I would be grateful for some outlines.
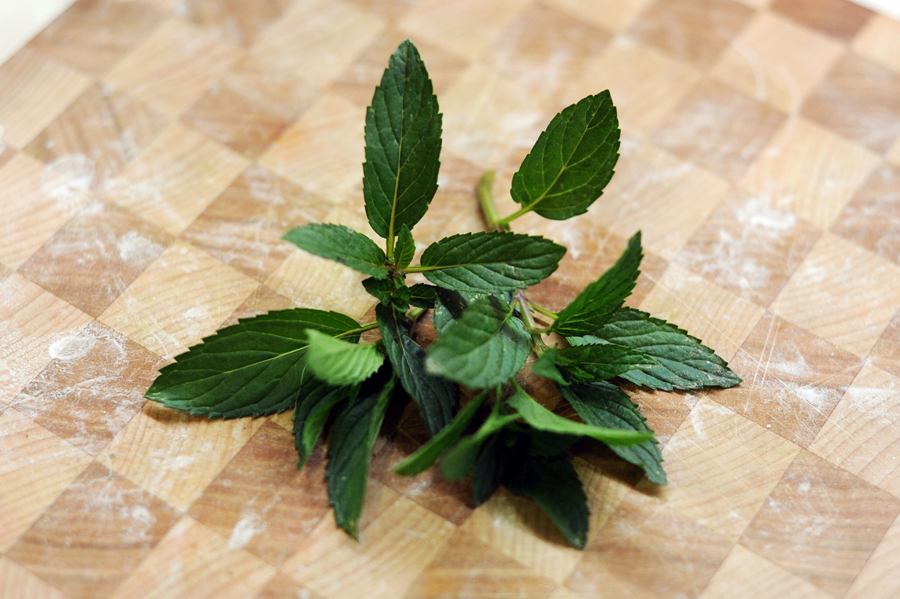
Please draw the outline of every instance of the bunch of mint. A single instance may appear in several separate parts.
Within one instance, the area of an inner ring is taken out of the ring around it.
[[[616,383],[624,380],[650,389],[685,390],[738,384],[740,380],[715,353],[680,328],[623,305],[638,277],[642,253],[639,233],[632,237],[619,261],[557,314],[530,302],[524,290],[553,274],[566,249],[545,238],[509,232],[509,222],[531,211],[549,219],[564,220],[586,212],[612,177],[620,148],[617,115],[608,92],[585,98],[555,116],[513,177],[511,196],[522,208],[506,218],[498,218],[486,184],[479,193],[491,231],[454,235],[431,244],[415,266],[413,228],[425,214],[437,189],[442,119],[427,71],[413,43],[405,40],[393,54],[365,117],[364,208],[373,231],[385,239],[384,250],[364,234],[336,224],[312,224],[291,230],[284,238],[312,254],[335,260],[368,276],[362,286],[379,301],[375,322],[363,325],[344,314],[301,308],[270,312],[222,329],[163,368],[145,396],[172,408],[213,418],[255,417],[293,409],[295,443],[301,468],[331,421],[326,484],[338,526],[357,537],[372,449],[390,401],[414,399],[431,439],[396,469],[405,476],[420,473],[439,459],[443,475],[452,480],[472,475],[475,505],[485,502],[499,486],[536,501],[549,514],[573,547],[585,547],[589,513],[583,487],[570,461],[569,449],[582,436],[603,442],[624,459],[642,468],[653,483],[666,484],[660,451],[643,415]],[[552,381],[583,422],[562,418],[535,401],[515,380],[534,353],[531,371]],[[439,338],[426,350],[415,341],[414,328],[425,310],[431,310]],[[422,273],[431,284],[405,284],[409,273]],[[380,340],[360,343],[361,333],[378,328]],[[475,395],[460,411],[460,384]],[[543,337],[552,333],[566,342],[549,348]]]

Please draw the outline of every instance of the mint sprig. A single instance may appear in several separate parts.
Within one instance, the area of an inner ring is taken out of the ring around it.
[[[447,479],[472,476],[474,504],[482,504],[500,487],[535,501],[548,513],[571,545],[581,548],[587,543],[589,513],[584,490],[569,457],[572,446],[581,437],[604,443],[625,460],[644,470],[650,482],[666,484],[661,454],[646,419],[619,385],[623,380],[653,389],[676,390],[734,386],[741,379],[709,348],[677,326],[623,305],[638,279],[642,254],[640,232],[633,235],[620,259],[557,314],[528,300],[528,288],[552,275],[566,250],[549,239],[510,232],[510,223],[529,211],[557,221],[585,213],[611,179],[619,148],[618,120],[609,92],[589,96],[554,117],[513,177],[511,194],[521,209],[501,219],[490,195],[493,173],[485,173],[477,192],[490,231],[454,235],[430,244],[415,265],[416,245],[411,230],[423,218],[437,190],[441,143],[441,116],[431,80],[414,44],[406,40],[395,50],[366,114],[363,183],[366,216],[374,232],[385,240],[383,248],[363,234],[338,224],[310,224],[289,230],[284,238],[306,251],[364,273],[363,287],[377,302],[376,321],[363,324],[340,313],[297,308],[244,319],[203,340],[163,368],[145,396],[174,409],[215,418],[254,417],[292,409],[298,465],[301,469],[324,434],[328,437],[327,489],[338,526],[358,537],[372,450],[390,402],[413,398],[430,440],[397,467],[397,474],[415,475],[437,463]],[[583,422],[566,419],[537,402],[516,381],[529,366],[533,374],[552,381]],[[427,348],[418,341],[423,313],[431,309],[438,339]],[[460,386],[474,391],[474,397],[460,408]],[[429,282],[406,285],[410,273],[421,273]]]

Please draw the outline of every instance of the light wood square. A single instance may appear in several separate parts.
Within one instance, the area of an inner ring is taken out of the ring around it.
[[[860,572],[846,595],[846,599],[892,599],[900,595],[900,579],[897,575],[897,565],[900,561],[900,518],[895,520]]]
[[[159,137],[115,178],[107,181],[103,191],[104,198],[130,210],[174,235],[181,234],[248,165],[249,161],[227,148],[209,140],[201,134],[177,122],[161,133]]]
[[[900,379],[870,364],[866,363],[831,414],[815,441],[810,447],[811,451],[865,480],[900,497],[900,432],[892,425],[900,420]]]
[[[64,441],[15,410],[11,408],[0,414],[0,551],[6,551],[51,504],[56,498],[91,462],[91,457]]]
[[[267,29],[252,49],[249,56],[266,71],[277,71],[296,74],[304,81],[321,89],[340,76],[367,46],[375,40],[384,28],[384,21],[380,17],[341,0],[313,0],[306,2],[297,2],[282,15],[280,19]],[[388,56],[384,56],[384,67],[387,68]]]
[[[219,78],[239,55],[237,48],[221,41],[210,32],[173,18],[161,26],[145,41],[117,64],[115,68],[104,78],[104,82],[116,88],[122,88],[130,95],[172,116],[180,115],[202,96],[207,87]]]
[[[541,132],[549,123],[551,116],[545,115],[534,94],[529,88],[512,78],[501,75],[480,65],[474,65],[462,73],[454,86],[440,97],[443,120],[444,140],[442,150],[473,162],[485,170],[498,168],[516,148],[531,148]]]
[[[451,523],[404,497],[399,497],[392,505],[363,530],[362,540],[358,542],[335,528],[333,514],[324,519],[310,538],[285,564],[283,571],[308,587],[329,597],[340,597],[344,599],[391,599],[402,596],[415,579],[427,566],[450,537],[455,528]]]
[[[358,319],[374,305],[376,300],[364,290],[360,283],[367,276],[334,261],[313,256],[298,250],[288,256],[266,282],[267,286],[287,297],[300,307],[324,310],[336,310]]]
[[[624,135],[633,138],[644,139],[656,128],[700,79],[700,74],[696,69],[666,56],[661,51],[638,44],[626,37],[616,37],[602,55],[588,62],[583,75],[573,86],[571,95],[573,100],[608,89],[616,106],[620,127]]]
[[[18,149],[22,149],[36,135],[48,125],[91,84],[91,79],[83,74],[26,47],[0,66],[0,112],[0,140]]]
[[[414,39],[423,38],[470,60],[478,58],[483,55],[495,39],[518,14],[528,6],[528,0],[496,0],[492,2],[484,2],[480,0],[461,0],[451,3],[440,0],[425,0],[409,12],[399,23],[400,28]]]
[[[819,589],[810,583],[740,545],[736,545],[717,571],[699,599],[782,599],[788,597],[792,599],[830,599],[831,595]]]
[[[292,126],[281,136],[259,160],[259,164],[319,195],[332,204],[340,204],[352,191],[362,188],[364,153],[364,140],[365,110],[338,96],[325,94]]]
[[[834,221],[842,209],[880,161],[878,155],[823,128],[802,119],[789,119],[775,136],[740,181],[741,188],[790,210],[822,229],[827,229]]]
[[[533,571],[558,583],[566,579],[580,559],[582,552],[569,546],[548,515],[533,501],[513,495],[505,490],[499,490],[486,502],[477,508],[460,528],[488,544],[495,550],[503,553],[526,565]]]
[[[115,599],[164,599],[175,597],[182,599],[196,599],[214,597],[221,599],[242,599],[255,596],[276,572],[274,568],[244,550],[231,547],[223,538],[186,515],[167,535],[127,581],[111,596]]]
[[[900,268],[835,235],[825,233],[816,244],[769,308],[776,314],[828,341],[861,357],[865,357],[900,307]]]
[[[26,569],[7,557],[0,557],[0,597],[18,597],[24,599],[68,599],[64,594]]]
[[[896,142],[891,146],[886,155],[886,159],[896,165],[900,166],[900,138],[898,138]]]
[[[866,25],[853,40],[851,47],[854,52],[886,67],[900,73],[900,22],[887,16],[878,14],[872,17]]]
[[[601,197],[591,208],[588,216],[582,218],[591,220],[596,226],[606,228],[628,238],[639,228],[642,232],[642,241],[646,249],[667,260],[671,261],[705,219],[730,190],[730,185],[726,180],[686,162],[682,162],[652,145],[624,142],[614,178]]]
[[[623,30],[642,12],[651,4],[654,0],[547,0],[546,3],[572,15],[601,27],[611,32],[618,32]]]
[[[92,194],[88,191],[93,178],[93,169],[90,162],[75,155],[64,157],[48,166],[24,154],[17,154],[0,169],[0,196],[3,200],[3,217],[0,221],[0,260],[10,268],[16,269],[30,257],[90,200]]]
[[[258,286],[257,281],[225,265],[199,250],[183,242],[176,242],[100,315],[99,320],[163,357],[174,357],[216,330],[228,317]]]
[[[667,271],[640,305],[640,309],[649,312],[655,317],[665,319],[688,331],[726,360],[731,360],[764,313],[763,309],[676,265],[670,265]]]
[[[689,417],[664,447],[663,456],[669,485],[660,489],[660,495],[669,505],[729,539],[736,540],[759,509],[799,451],[799,447],[705,397],[692,411]]]
[[[767,102],[785,112],[791,112],[797,109],[815,85],[844,50],[842,45],[824,35],[812,31],[772,13],[764,12],[757,15],[721,57],[712,72],[714,76],[759,100]]]
[[[192,416],[149,401],[143,408],[116,437],[98,458],[99,461],[181,510],[185,511],[192,504],[263,423],[262,419],[211,420],[204,416]]]
[[[53,359],[65,355],[68,341],[85,325],[91,321],[89,316],[19,275],[13,274],[0,282],[0,401],[10,404],[20,390],[26,385]]]

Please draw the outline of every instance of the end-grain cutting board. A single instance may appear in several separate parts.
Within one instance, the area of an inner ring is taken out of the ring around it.
[[[900,594],[900,303],[900,23],[840,0],[134,0],[80,0],[0,69],[0,596],[13,599],[174,598],[435,599],[440,598],[890,598]],[[503,492],[473,510],[468,485],[444,482],[433,470],[413,480],[392,475],[392,468],[422,442],[422,424],[408,411],[377,444],[359,544],[335,528],[324,491],[322,449],[297,473],[288,415],[211,423],[144,403],[142,396],[160,365],[237,317],[297,305],[366,315],[372,306],[355,272],[298,251],[278,239],[291,226],[328,220],[366,230],[361,191],[364,111],[391,51],[405,37],[413,38],[429,67],[445,117],[440,191],[416,232],[420,242],[483,227],[473,189],[483,170],[496,168],[503,212],[511,176],[549,118],[568,103],[608,88],[618,106],[624,135],[617,176],[588,214],[564,223],[526,216],[516,230],[550,236],[570,248],[558,274],[534,291],[539,301],[557,310],[610,265],[634,230],[642,229],[648,255],[633,304],[686,327],[722,354],[746,382],[734,389],[693,394],[632,391],[660,438],[671,484],[660,490],[596,445],[581,448],[575,463],[586,484],[593,518],[587,551],[571,550],[538,507]]]

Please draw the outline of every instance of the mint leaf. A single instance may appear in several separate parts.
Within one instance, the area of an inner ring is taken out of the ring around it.
[[[554,347],[548,349],[541,354],[538,359],[530,366],[533,373],[553,381],[561,385],[567,385],[569,384],[556,366],[558,355],[558,349]]]
[[[148,400],[161,402],[168,407],[198,415],[227,418],[265,415],[283,411],[294,406],[304,384],[312,375],[306,371],[307,332],[313,330],[332,336],[341,335],[352,342],[359,338],[359,324],[343,314],[300,308],[272,312],[246,319],[219,331],[175,358],[176,362],[164,367],[145,395]]]
[[[641,352],[617,345],[604,343],[593,345],[579,345],[563,349],[558,353],[557,364],[563,367],[569,374],[578,379],[596,381],[610,379],[638,369],[649,369],[655,365],[654,359]]]
[[[641,432],[593,426],[588,424],[578,423],[557,415],[542,406],[516,385],[516,393],[507,402],[531,427],[543,431],[566,435],[586,436],[605,443],[611,446],[618,445],[634,445],[642,443],[653,438],[653,432]]]
[[[464,432],[490,392],[484,391],[471,400],[462,411],[458,413],[449,426],[445,427],[414,453],[408,457],[395,469],[395,473],[402,475],[414,475],[422,472],[432,465]]]
[[[509,453],[504,446],[502,435],[494,435],[484,442],[478,453],[472,474],[473,500],[476,507],[486,502],[502,483],[510,458]]]
[[[438,334],[442,337],[448,326],[461,317],[471,302],[483,296],[479,294],[465,293],[440,287],[435,287],[437,299],[435,306],[433,317],[433,321]]]
[[[452,448],[446,454],[442,460],[441,465],[442,472],[447,479],[456,480],[463,478],[475,467],[479,454],[485,442],[520,417],[516,414],[500,416],[499,408],[503,402],[496,396],[494,407],[490,416],[482,425],[476,433],[462,439]]]
[[[611,179],[618,158],[619,132],[616,110],[607,90],[597,95],[587,97],[556,115],[541,135],[513,178],[511,193],[513,200],[522,205],[520,213],[531,210],[548,219],[562,220],[584,213],[592,203],[602,195],[602,191]]]
[[[504,484],[512,493],[532,499],[544,509],[563,533],[567,541],[573,546],[580,549],[585,547],[589,523],[589,512],[586,496],[579,478],[566,455],[553,458],[520,460],[504,475]]]
[[[309,345],[307,352],[307,361],[309,369],[313,375],[331,385],[344,386],[362,382],[375,372],[384,363],[384,355],[379,352],[375,344],[370,343],[359,345],[338,339],[310,329],[307,333]]]
[[[405,223],[401,225],[395,249],[395,254],[399,268],[406,268],[411,262],[415,254],[416,249],[415,242],[408,226]]]
[[[364,502],[369,464],[373,447],[396,381],[391,372],[390,367],[386,366],[362,384],[357,396],[340,411],[332,428],[326,473],[329,502],[333,507],[337,524],[353,537],[358,539],[358,522]]]
[[[425,277],[439,286],[451,289],[487,293],[511,291],[536,284],[554,272],[566,249],[542,237],[495,231],[450,236],[430,245],[422,255],[421,266],[410,271],[423,272]]]
[[[435,307],[437,299],[437,287],[425,284],[419,283],[409,288],[410,292],[409,304],[425,309],[431,309]]]
[[[651,358],[651,364],[628,371],[619,375],[630,381],[653,389],[670,390],[694,390],[706,386],[731,387],[740,383],[742,379],[729,369],[726,362],[709,347],[702,345],[700,341],[675,325],[635,309],[624,308],[614,314],[608,323],[596,331],[595,341],[600,339],[638,350]],[[578,343],[579,339],[569,339],[574,343]]]
[[[310,377],[301,390],[293,416],[293,433],[295,437],[295,446],[299,455],[298,470],[302,468],[308,459],[320,437],[332,408],[339,402],[356,393],[357,387],[334,387],[316,379]]]
[[[593,426],[653,433],[637,406],[624,392],[614,385],[604,382],[588,384],[574,384],[568,387],[559,387],[560,392],[585,422]],[[663,460],[655,438],[640,444],[631,446],[611,446],[612,450],[625,460],[642,468],[646,472],[648,479],[657,484],[666,485],[666,478],[662,465]]]
[[[343,225],[329,224],[310,224],[292,229],[282,238],[312,254],[333,260],[378,279],[385,279],[389,273],[385,265],[385,253],[368,237]]]
[[[391,58],[366,114],[365,137],[366,142],[363,187],[367,217],[375,232],[388,240],[388,248],[404,224],[411,230],[425,213],[436,191],[441,147],[441,116],[431,80],[415,46],[408,40],[401,43]]]
[[[396,310],[380,305],[376,307],[377,322],[383,338],[384,345],[395,371],[407,393],[414,399],[424,420],[428,435],[432,437],[437,434],[453,420],[458,403],[458,389],[455,383],[426,371],[426,352],[408,336],[408,327]]]
[[[613,313],[622,306],[626,298],[631,294],[640,272],[639,268],[642,257],[641,242],[641,233],[637,232],[629,241],[626,249],[618,261],[597,280],[584,289],[569,305],[560,312],[551,330],[563,335],[585,335],[593,333],[610,318]]]
[[[406,287],[402,281],[398,280],[369,278],[362,281],[362,285],[367,292],[378,300],[382,304],[386,306],[390,306],[404,312],[408,309],[411,299],[411,289]]]
[[[493,296],[487,296],[474,301],[459,319],[445,329],[443,336],[430,347],[426,364],[429,371],[446,377],[475,389],[492,387],[506,382],[520,371],[531,352],[531,340],[521,320],[513,316],[513,311],[508,304]]]

